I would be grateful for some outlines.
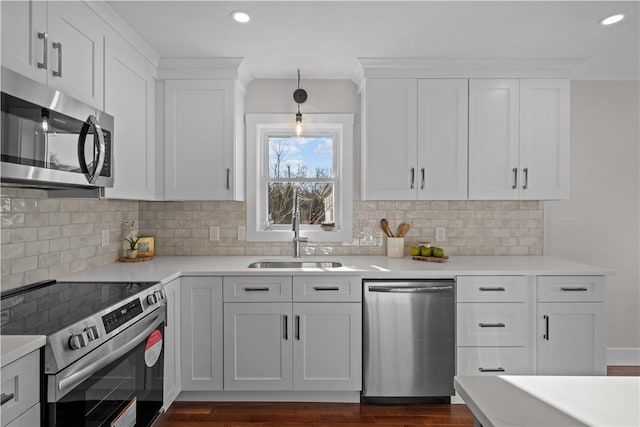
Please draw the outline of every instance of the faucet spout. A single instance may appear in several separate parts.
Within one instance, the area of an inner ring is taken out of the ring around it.
[[[292,224],[292,230],[294,234],[292,241],[293,245],[293,257],[297,258],[301,257],[300,248],[300,242],[308,242],[308,237],[300,237],[300,215],[299,196],[298,191],[299,190],[295,189],[293,199]]]

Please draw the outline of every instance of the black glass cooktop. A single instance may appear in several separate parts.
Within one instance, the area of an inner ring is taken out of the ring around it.
[[[120,302],[158,283],[156,282],[64,282],[48,281],[27,286],[2,293],[0,303],[1,312],[0,335],[49,335],[72,324]]]

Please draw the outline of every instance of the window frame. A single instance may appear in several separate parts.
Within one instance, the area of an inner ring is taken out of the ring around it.
[[[267,212],[268,195],[267,184],[269,180],[268,136],[295,136],[295,116],[291,114],[259,114],[249,113],[245,115],[247,152],[247,224],[246,241],[291,241],[293,235],[289,225],[273,226],[271,230],[265,230],[265,223]],[[333,178],[327,181],[334,181],[334,218],[336,229],[329,231],[322,230],[319,225],[301,225],[301,236],[308,237],[311,242],[352,242],[353,202],[353,140],[354,114],[303,114],[304,126],[302,136],[320,136],[330,134],[333,138],[334,151],[333,160]],[[304,179],[291,179],[297,181],[304,181]],[[253,171],[257,172],[252,176]]]

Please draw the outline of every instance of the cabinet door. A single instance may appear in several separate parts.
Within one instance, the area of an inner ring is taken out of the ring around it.
[[[417,177],[418,199],[425,200],[466,200],[467,196],[468,98],[468,81],[464,79],[419,79],[418,84],[418,170]]]
[[[417,185],[417,79],[369,79],[366,84],[366,127],[363,137],[363,145],[364,193],[363,198],[370,200],[415,200]]]
[[[569,126],[570,114],[569,81],[562,79],[522,79],[520,83],[520,158],[521,178],[519,183],[521,199],[539,200],[544,199],[567,199],[569,195]]]
[[[100,109],[103,109],[104,39],[103,22],[91,9],[82,2],[55,2],[48,2],[48,25],[49,35],[48,58],[49,64],[47,81],[49,86],[53,87],[70,96]]]
[[[165,349],[164,364],[163,406],[166,411],[181,391],[181,368],[180,317],[181,313],[180,308],[180,279],[176,279],[164,286],[166,302],[167,316],[165,327],[165,334],[164,351]]]
[[[164,195],[166,200],[226,200],[232,197],[231,186],[233,146],[233,129],[234,121],[233,80],[167,80],[165,84],[165,180]]]
[[[29,1],[0,1],[1,17],[1,61],[3,66],[27,77],[46,84],[47,71],[44,67],[46,60],[44,56],[46,40],[38,37],[39,32],[42,38],[47,31],[47,3],[43,1],[27,0]]]
[[[361,303],[294,303],[294,358],[293,365],[295,390],[361,390],[362,377],[361,358],[361,317]]]
[[[292,386],[292,328],[291,303],[224,303],[224,390],[258,391],[263,390],[290,390]]]
[[[469,84],[469,199],[475,200],[488,199],[517,199],[518,195],[519,155],[519,97],[518,80],[470,79]]]
[[[182,346],[181,363],[181,384],[183,390],[201,390],[205,391],[222,390],[223,382],[223,352],[222,279],[218,277],[184,277],[180,279],[181,295],[181,342]]]
[[[143,200],[153,199],[155,194],[155,79],[149,65],[130,45],[116,35],[105,42],[105,91],[104,110],[115,117],[114,139],[116,143],[114,154],[115,179],[113,188],[106,188],[105,193],[108,198]]]
[[[606,375],[606,351],[605,340],[604,303],[539,303],[537,313],[537,374],[542,375]]]

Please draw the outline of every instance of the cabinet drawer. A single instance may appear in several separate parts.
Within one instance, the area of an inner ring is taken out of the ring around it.
[[[1,425],[5,426],[15,419],[34,405],[39,402],[39,386],[40,358],[39,349],[3,367],[1,371],[1,390],[3,401],[6,400],[1,406]]]
[[[527,314],[526,305],[522,303],[457,303],[457,346],[522,346],[526,344],[525,329]]]
[[[529,375],[534,373],[529,360],[526,347],[457,347],[457,375]]]
[[[362,290],[362,284],[360,276],[295,276],[293,279],[293,297],[294,301],[324,301],[339,302],[343,301],[356,302],[361,301]]]
[[[292,276],[270,276],[266,277],[244,276],[238,277],[223,277],[223,298],[224,302],[289,302],[292,298]]]
[[[542,302],[599,302],[604,301],[604,294],[605,276],[539,276],[537,279],[537,301]]]
[[[38,403],[32,407],[26,412],[19,416],[5,427],[35,427],[40,426],[40,404]]]
[[[456,278],[457,296],[457,302],[525,302],[527,294],[527,278],[524,276],[459,276]]]

